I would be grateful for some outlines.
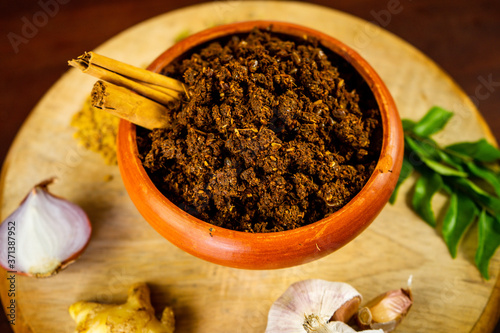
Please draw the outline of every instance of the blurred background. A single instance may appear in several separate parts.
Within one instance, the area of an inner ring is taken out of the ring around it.
[[[84,51],[93,49],[118,33],[144,20],[172,10],[207,1],[191,0],[178,1],[168,0],[91,0],[81,1],[59,0],[8,0],[0,2],[0,24],[2,35],[0,46],[0,161],[2,165],[11,144],[23,122],[41,97],[68,69],[67,60],[76,57]],[[490,127],[496,139],[500,141],[500,0],[475,1],[461,0],[377,0],[314,0],[309,2],[333,8],[375,22],[419,49],[445,70],[472,99]],[[376,14],[388,9],[390,2],[404,8],[398,14],[385,21]],[[0,332],[11,332],[4,315],[0,310]],[[39,26],[31,30],[22,30],[26,21],[38,20]],[[37,15],[43,7],[56,1],[59,7],[47,7],[48,16]],[[498,318],[500,310],[498,309],[491,315]]]

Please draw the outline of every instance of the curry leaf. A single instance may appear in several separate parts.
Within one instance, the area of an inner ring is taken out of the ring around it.
[[[402,119],[402,126],[404,131],[408,131],[412,130],[416,123],[417,122],[407,119]]]
[[[448,166],[444,164],[428,158],[423,157],[422,160],[429,168],[442,175],[447,176],[467,177],[469,175],[468,174],[455,168]]]
[[[447,156],[445,159],[453,164],[447,165],[441,162],[444,158],[445,153],[441,151],[433,141],[429,140],[421,141],[417,141],[410,137],[406,138],[407,147],[410,152],[410,157],[414,160],[418,160],[414,158],[416,157],[430,168],[441,175],[451,176],[466,177],[467,173],[463,172],[461,167],[456,167],[457,163],[453,162],[451,158]]]
[[[492,171],[486,168],[479,166],[472,162],[470,162],[466,164],[471,173],[475,176],[481,178],[490,184],[498,196],[500,197],[500,180],[498,176]]]
[[[404,181],[411,175],[414,170],[413,166],[406,156],[403,159],[403,161],[399,177],[397,183],[393,192],[389,200],[389,201],[392,205],[395,202],[399,188]]]
[[[483,210],[479,218],[478,225],[478,246],[475,257],[475,262],[480,271],[485,278],[489,280],[489,273],[488,269],[490,260],[496,250],[500,245],[500,221],[498,216],[496,217],[490,215],[485,211]]]
[[[400,185],[415,169],[420,175],[415,185],[411,201],[412,207],[421,218],[433,227],[437,224],[435,215],[432,209],[432,198],[439,190],[450,197],[450,203],[443,220],[442,234],[452,257],[456,257],[458,244],[466,231],[475,220],[479,220],[479,243],[475,261],[478,268],[484,277],[488,278],[488,264],[496,249],[500,244],[500,174],[494,170],[498,170],[500,158],[500,150],[483,139],[473,142],[464,142],[453,144],[443,148],[432,139],[432,135],[443,129],[453,114],[439,107],[435,107],[430,109],[422,119],[416,122],[412,120],[402,119],[405,138],[405,158],[403,162],[404,166],[390,202],[394,202]],[[485,190],[483,186],[492,187]]]
[[[412,204],[413,208],[418,215],[425,221],[429,224],[434,227],[436,226],[436,221],[434,213],[432,209],[432,199],[435,193],[436,193],[442,188],[443,184],[442,178],[439,174],[427,171],[422,173],[420,177],[417,181],[415,187],[412,200]]]
[[[468,179],[460,178],[455,179],[455,183],[462,191],[466,193],[478,203],[487,211],[494,215],[500,215],[500,199],[490,194]]]
[[[464,155],[470,158],[475,159],[482,162],[493,162],[500,159],[500,150],[489,143],[485,139],[481,139],[475,142],[463,142],[454,144],[446,147],[445,149]]]
[[[460,192],[456,192],[451,194],[450,204],[443,220],[442,231],[443,237],[448,247],[450,254],[454,259],[456,256],[458,244],[466,231],[478,216],[479,212],[475,203],[466,195]]]
[[[433,140],[426,138],[425,140],[421,139],[415,139],[409,136],[405,136],[406,149],[410,152],[410,156],[416,163],[418,159],[414,158],[416,157],[420,158],[427,157],[425,158],[439,159],[439,155],[437,152],[436,144]]]
[[[463,163],[463,159],[457,158],[457,156],[451,156],[443,150],[439,149],[437,152],[441,161],[451,166],[460,171],[464,171]]]
[[[453,115],[453,113],[442,108],[437,106],[430,109],[423,118],[419,121],[413,126],[412,131],[416,134],[422,137],[427,137],[443,129],[446,124]]]

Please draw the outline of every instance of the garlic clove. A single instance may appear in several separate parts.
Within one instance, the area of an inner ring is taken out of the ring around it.
[[[393,290],[380,295],[368,303],[358,311],[356,318],[358,325],[362,328],[372,328],[383,329],[384,332],[392,332],[407,314],[413,303],[413,298],[410,287],[411,283],[411,277],[410,277],[407,289],[403,289]]]
[[[337,327],[343,326],[332,320],[336,320],[341,319],[347,322],[354,313],[362,299],[361,295],[353,287],[346,283],[338,282],[332,282],[316,279],[310,279],[297,282],[293,284],[274,302],[269,312],[266,333],[325,332],[345,332],[341,330],[337,330]]]
[[[43,277],[53,275],[74,261],[82,252],[90,239],[91,231],[91,225],[85,212],[78,206],[66,200],[53,195],[47,191],[47,187],[55,179],[50,179],[35,186],[11,215],[7,217],[0,226],[0,242],[7,245],[0,248],[0,264],[7,270],[30,276]]]
[[[357,313],[362,300],[361,297],[356,296],[345,303],[337,310],[335,312],[331,318],[330,321],[334,321],[347,322]]]

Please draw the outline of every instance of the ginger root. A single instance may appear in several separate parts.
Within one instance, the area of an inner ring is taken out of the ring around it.
[[[77,325],[75,333],[116,333],[120,332],[135,333],[173,333],[175,328],[174,314],[171,307],[166,307],[162,314],[161,321],[155,317],[155,311],[150,302],[150,291],[148,287],[145,283],[136,283],[129,288],[127,302],[119,305],[80,301],[71,305],[69,309],[70,315],[75,321]]]

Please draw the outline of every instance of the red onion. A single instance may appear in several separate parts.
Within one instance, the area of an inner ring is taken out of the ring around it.
[[[74,261],[82,252],[90,239],[91,231],[91,224],[85,212],[79,206],[64,199],[55,196],[48,192],[47,187],[54,179],[50,179],[35,186],[12,214],[6,218],[0,226],[0,265],[10,271],[30,276],[43,277],[53,275]]]

